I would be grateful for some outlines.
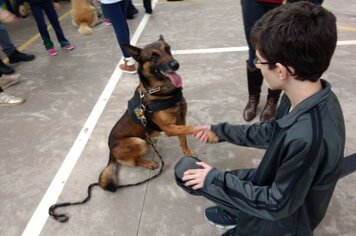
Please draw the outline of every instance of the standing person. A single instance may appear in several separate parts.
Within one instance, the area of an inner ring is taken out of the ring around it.
[[[127,53],[123,45],[130,43],[130,34],[129,29],[126,18],[127,11],[127,7],[130,0],[101,0],[102,6],[108,14],[115,32],[116,36],[124,58],[124,63],[119,65],[119,67],[123,72],[133,74],[137,72],[135,64],[135,60]]]
[[[252,31],[251,38],[256,51],[255,65],[260,69],[270,89],[281,90],[284,92],[275,120],[260,122],[250,125],[232,125],[228,123],[222,123],[215,125],[206,125],[195,127],[195,137],[205,142],[229,142],[237,145],[267,149],[257,169],[239,169],[231,171],[221,171],[205,163],[190,157],[184,157],[176,164],[175,173],[178,185],[192,194],[201,195],[218,205],[205,210],[205,216],[210,223],[231,229],[223,235],[274,236],[312,236],[314,230],[324,217],[341,171],[345,142],[345,127],[342,111],[336,95],[331,91],[331,85],[320,77],[327,70],[336,46],[337,38],[336,17],[321,6],[302,1],[297,3],[283,5],[268,12],[257,22]]]
[[[20,74],[5,75],[0,68],[0,106],[10,106],[17,105],[22,103],[26,100],[22,97],[18,97],[5,93],[3,89],[7,88],[8,87],[19,82],[20,80]],[[9,23],[14,22],[16,19],[15,15],[4,9],[0,8],[0,21],[2,22]],[[0,42],[3,46],[3,42],[10,42],[6,31],[2,28],[4,30],[0,30]],[[15,52],[16,56],[17,60],[19,58],[23,59],[22,55],[29,56],[29,55],[19,53],[15,48],[16,51],[9,55],[14,55]],[[15,57],[11,57],[10,61],[14,62]],[[3,0],[0,0],[0,6],[3,2]],[[6,37],[3,37],[5,33]],[[7,47],[2,47],[5,49]],[[2,26],[1,22],[0,25],[1,26]],[[7,52],[6,50],[5,53]]]
[[[60,5],[57,0],[54,2],[51,0],[27,0],[31,8],[33,16],[36,22],[39,32],[40,33],[45,47],[49,55],[54,56],[58,54],[58,51],[54,47],[54,45],[50,37],[44,17],[43,12],[45,12],[52,26],[55,31],[58,41],[60,44],[61,48],[68,51],[74,49],[74,48],[66,38],[60,25],[56,11],[60,9]],[[24,5],[23,5],[25,0],[17,0],[20,15],[24,16],[27,14]]]

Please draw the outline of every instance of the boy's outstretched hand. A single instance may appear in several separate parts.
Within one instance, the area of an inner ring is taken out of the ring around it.
[[[185,183],[185,186],[192,187],[192,189],[196,190],[204,187],[204,183],[207,173],[213,168],[204,162],[196,162],[197,165],[203,168],[201,169],[192,169],[185,171],[183,176],[182,179]]]
[[[198,126],[194,127],[195,131],[193,135],[196,138],[203,142],[208,143],[217,143],[219,140],[218,136],[212,131],[211,130],[211,126],[209,125],[200,125],[202,126]]]

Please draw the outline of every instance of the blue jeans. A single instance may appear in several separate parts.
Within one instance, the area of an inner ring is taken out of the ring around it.
[[[10,40],[9,35],[7,31],[2,23],[0,23],[0,45],[2,48],[4,53],[8,56],[12,54],[16,48]]]
[[[126,19],[127,8],[129,1],[127,0],[122,0],[122,1],[111,4],[102,4],[102,6],[108,14],[115,32],[117,39],[123,55],[126,58],[130,57],[130,56],[126,51],[123,45],[125,44],[129,44],[130,42],[130,34],[128,25]]]
[[[40,33],[46,48],[47,49],[53,48],[53,43],[51,40],[44,17],[43,12],[43,10],[46,14],[52,26],[55,31],[58,41],[61,45],[61,47],[63,47],[69,44],[68,40],[65,37],[59,22],[57,13],[56,13],[55,9],[51,0],[50,0],[36,4],[31,5],[31,7],[32,13],[36,21],[38,29]]]

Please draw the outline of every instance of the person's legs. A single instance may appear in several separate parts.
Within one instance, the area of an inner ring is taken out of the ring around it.
[[[58,41],[60,44],[62,48],[68,45],[70,45],[69,41],[65,38],[62,28],[61,28],[59,20],[58,21],[58,16],[54,7],[52,1],[47,1],[42,3],[41,2],[42,7],[46,14],[56,34]]]
[[[103,8],[104,7],[108,13],[118,41],[121,50],[124,57],[125,63],[120,65],[119,66],[122,71],[126,73],[132,73],[130,74],[136,73],[135,61],[127,52],[124,47],[124,44],[130,44],[130,37],[129,28],[126,19],[126,15],[128,0],[124,0],[113,4],[103,4]]]
[[[103,4],[103,6],[106,10],[110,18],[121,50],[124,57],[127,58],[131,56],[128,54],[122,44],[126,44],[130,43],[130,38],[128,25],[126,19],[126,12],[128,1],[124,0],[113,4]]]
[[[152,5],[151,0],[143,0],[143,5],[145,9],[145,12],[149,14],[152,14]]]
[[[194,190],[190,187],[185,186],[182,180],[185,171],[190,169],[194,169],[201,168],[200,166],[196,165],[196,162],[201,160],[194,157],[183,157],[176,163],[175,168],[175,178],[177,185],[190,194],[198,196],[203,196],[217,204],[219,206],[210,207],[205,210],[205,217],[210,223],[219,228],[230,229],[235,228],[237,224],[237,211],[235,210],[231,212],[229,209],[226,209],[226,203],[223,208],[219,203],[219,198],[213,195],[209,192],[210,190],[205,188],[197,190]]]
[[[249,98],[243,113],[243,116],[246,121],[251,121],[256,115],[257,108],[259,101],[261,91],[261,87],[263,82],[263,77],[260,70],[256,68],[253,62],[256,57],[255,54],[255,50],[253,47],[250,37],[251,31],[255,23],[266,13],[270,10],[280,5],[278,4],[257,2],[256,0],[242,0],[241,2],[242,8],[242,12],[244,25],[245,37],[248,45],[249,51],[248,49],[249,55],[246,66],[247,70],[247,79]],[[276,110],[276,103],[271,102],[276,100],[278,102],[279,95],[273,99],[269,99],[268,107],[266,103],[265,108],[262,113],[261,117],[263,120],[272,118],[274,116],[273,109],[274,107]],[[278,92],[274,94],[272,94],[277,96]]]
[[[44,45],[47,50],[52,49],[54,46],[53,42],[51,40],[43,14],[41,5],[37,4],[33,5],[31,5],[31,7],[32,13],[37,25],[38,29],[43,41]]]
[[[12,42],[11,41],[8,33],[3,24],[3,23],[0,22],[0,45],[2,48],[5,54],[8,55],[12,54],[15,50],[16,48]]]

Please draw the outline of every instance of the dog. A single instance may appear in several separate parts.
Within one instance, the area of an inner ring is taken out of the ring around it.
[[[79,28],[78,30],[80,34],[86,35],[90,35],[94,33],[93,32],[92,27],[100,23],[96,10],[96,8],[89,3],[88,0],[71,0],[72,8],[72,23],[75,27]]]
[[[187,109],[187,104],[182,92],[182,78],[175,72],[179,69],[179,64],[173,57],[171,53],[170,47],[165,41],[161,34],[159,40],[147,45],[143,49],[127,44],[124,46],[127,51],[138,63],[138,73],[140,82],[136,89],[133,97],[128,103],[128,108],[124,114],[113,127],[109,136],[108,145],[110,150],[109,161],[107,165],[101,173],[99,179],[99,185],[105,190],[115,192],[118,181],[118,169],[119,165],[126,165],[131,167],[138,166],[149,169],[154,169],[158,167],[157,162],[141,159],[148,152],[148,146],[145,140],[146,133],[151,137],[157,137],[159,132],[163,132],[168,136],[178,136],[183,154],[186,156],[195,156],[194,152],[188,148],[186,136],[194,133],[194,127],[185,125]]]

